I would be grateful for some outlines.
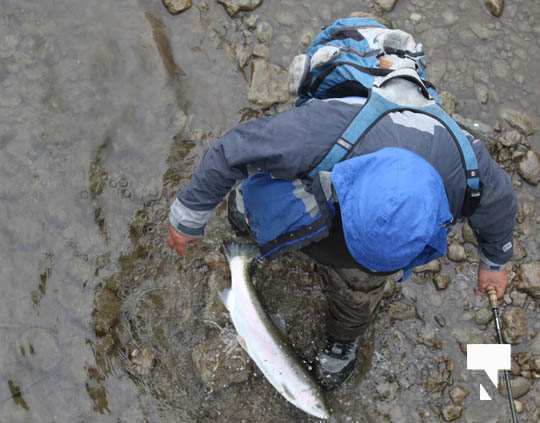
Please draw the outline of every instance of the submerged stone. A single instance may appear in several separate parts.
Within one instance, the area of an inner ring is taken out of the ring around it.
[[[478,242],[475,234],[473,230],[469,224],[465,223],[462,228],[462,235],[465,241],[472,244],[476,246],[478,245]]]
[[[519,376],[514,378],[510,381],[513,397],[516,399],[522,397],[528,393],[530,389],[532,384],[530,380],[524,377]],[[505,383],[499,383],[498,389],[500,394],[505,397],[509,397],[507,392]]]
[[[224,6],[228,14],[232,17],[236,15],[240,11],[251,11],[258,7],[262,2],[262,0],[216,0]]]
[[[530,150],[526,155],[519,163],[518,167],[518,171],[521,177],[527,182],[532,185],[537,185],[540,181],[540,159],[538,153]]]
[[[397,302],[389,305],[389,314],[392,319],[397,320],[408,320],[415,319],[417,315],[417,311],[415,305],[401,302]]]
[[[192,353],[192,358],[195,370],[204,385],[210,389],[219,389],[227,386],[233,383],[239,383],[247,381],[251,372],[251,362],[247,354],[241,347],[234,333],[225,333],[212,338],[195,347]]]
[[[501,111],[500,116],[511,126],[520,131],[523,135],[528,136],[533,135],[536,131],[535,124],[531,118],[525,114],[513,109],[505,109]]]
[[[455,421],[456,420],[461,417],[462,414],[464,409],[462,406],[453,404],[451,404],[444,407],[443,408],[441,412],[443,419],[447,422]]]
[[[503,327],[503,333],[506,341],[512,344],[517,344],[527,335],[528,331],[528,326],[527,319],[525,313],[522,308],[514,307],[506,309],[502,317]]]
[[[447,255],[449,259],[455,262],[461,262],[466,260],[466,254],[465,250],[463,246],[458,244],[451,244],[448,249],[448,251]]]
[[[474,318],[475,322],[479,325],[484,326],[490,323],[493,318],[493,313],[491,309],[492,308],[484,307],[476,312]]]
[[[376,0],[377,5],[383,10],[383,11],[388,12],[392,11],[397,3],[398,0]]]
[[[273,65],[262,59],[258,59],[253,61],[252,67],[251,82],[248,92],[248,100],[264,108],[268,108],[274,104],[286,102],[289,98],[288,87],[288,73],[276,65]]]
[[[421,273],[425,272],[432,273],[436,273],[440,272],[441,268],[441,265],[439,260],[434,260],[424,265],[416,267],[413,271],[416,273]]]
[[[502,14],[504,7],[504,0],[485,0],[485,4],[487,8],[493,16],[498,17]]]
[[[433,282],[437,290],[442,291],[440,290],[445,290],[449,285],[450,281],[450,277],[448,275],[438,274],[434,277]]]
[[[192,0],[163,0],[164,5],[171,14],[178,14],[188,9],[192,6]]]
[[[449,395],[451,399],[454,404],[461,404],[464,400],[469,394],[471,392],[465,387],[461,386],[457,385],[459,386],[456,386],[450,390]]]
[[[532,297],[536,299],[540,299],[540,261],[535,261],[537,262],[528,263],[521,265],[521,280],[518,286],[518,290],[525,292]]]

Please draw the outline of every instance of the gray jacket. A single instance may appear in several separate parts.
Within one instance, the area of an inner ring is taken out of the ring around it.
[[[236,183],[252,172],[269,171],[274,177],[292,180],[303,177],[319,163],[341,135],[360,109],[361,104],[349,104],[346,99],[329,100],[315,100],[272,117],[260,118],[234,128],[212,145],[195,171],[189,184],[180,191],[171,209],[170,221],[179,231],[189,235],[202,236],[204,228],[214,209]],[[412,151],[427,160],[440,174],[444,182],[451,211],[456,222],[460,217],[466,185],[460,152],[448,131],[437,121],[426,115],[406,111],[391,113],[380,120],[354,149],[352,156],[368,154],[387,147],[399,147]],[[478,236],[480,258],[486,263],[500,265],[505,263],[512,257],[512,235],[515,223],[516,199],[509,177],[490,156],[483,143],[470,137],[478,160],[483,190],[483,194],[480,206],[468,220]]]

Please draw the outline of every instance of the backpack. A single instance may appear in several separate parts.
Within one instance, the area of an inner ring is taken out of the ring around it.
[[[289,91],[298,97],[298,106],[313,98],[323,99],[350,96],[358,96],[367,97],[376,77],[388,76],[393,70],[407,68],[415,70],[430,92],[431,96],[438,102],[438,96],[434,87],[425,78],[425,58],[421,44],[416,44],[412,36],[404,31],[389,29],[375,19],[352,17],[338,20],[326,28],[313,40],[306,53],[295,57],[289,69]]]
[[[298,96],[297,107],[314,98],[321,99],[355,96],[368,98],[366,103],[342,136],[322,160],[309,174],[314,178],[318,172],[331,170],[335,164],[347,158],[349,153],[369,129],[373,125],[386,114],[395,111],[408,110],[429,115],[439,121],[448,129],[460,151],[467,184],[463,207],[461,214],[464,218],[471,216],[480,204],[482,188],[476,155],[468,138],[458,125],[440,106],[440,100],[435,88],[425,77],[425,56],[422,50],[422,45],[416,43],[411,35],[403,31],[389,29],[375,19],[352,17],[338,20],[321,32],[313,41],[306,54],[296,56],[289,69],[289,90]],[[402,78],[415,81],[431,104],[423,107],[404,106],[388,100],[377,94],[382,85],[394,78]]]

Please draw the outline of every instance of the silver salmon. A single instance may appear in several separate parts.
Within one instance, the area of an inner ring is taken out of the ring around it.
[[[258,299],[255,289],[249,278],[249,265],[259,252],[254,245],[226,242],[223,247],[230,266],[232,283],[230,289],[224,290],[221,294],[221,298],[229,312],[233,324],[238,334],[240,343],[270,383],[281,395],[298,408],[309,414],[322,419],[328,419],[330,415],[319,386],[301,362],[282,334],[275,326],[264,310]]]

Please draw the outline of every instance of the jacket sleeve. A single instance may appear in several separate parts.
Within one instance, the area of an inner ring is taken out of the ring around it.
[[[511,259],[513,252],[513,231],[515,226],[517,206],[516,196],[509,175],[492,159],[483,142],[475,139],[473,146],[479,162],[480,174],[483,186],[481,202],[479,207],[469,219],[471,226],[476,233],[479,243],[479,257],[485,264],[499,266],[504,264]]]
[[[236,182],[247,177],[251,173],[266,171],[271,173],[274,177],[291,180],[306,172],[322,159],[325,153],[339,137],[356,112],[357,108],[342,105],[338,107],[329,103],[314,101],[301,107],[297,107],[272,117],[257,119],[236,127],[212,144],[195,171],[189,184],[179,192],[175,201],[171,207],[170,222],[182,233],[193,236],[203,236],[205,223],[209,220],[213,210],[223,199]]]

